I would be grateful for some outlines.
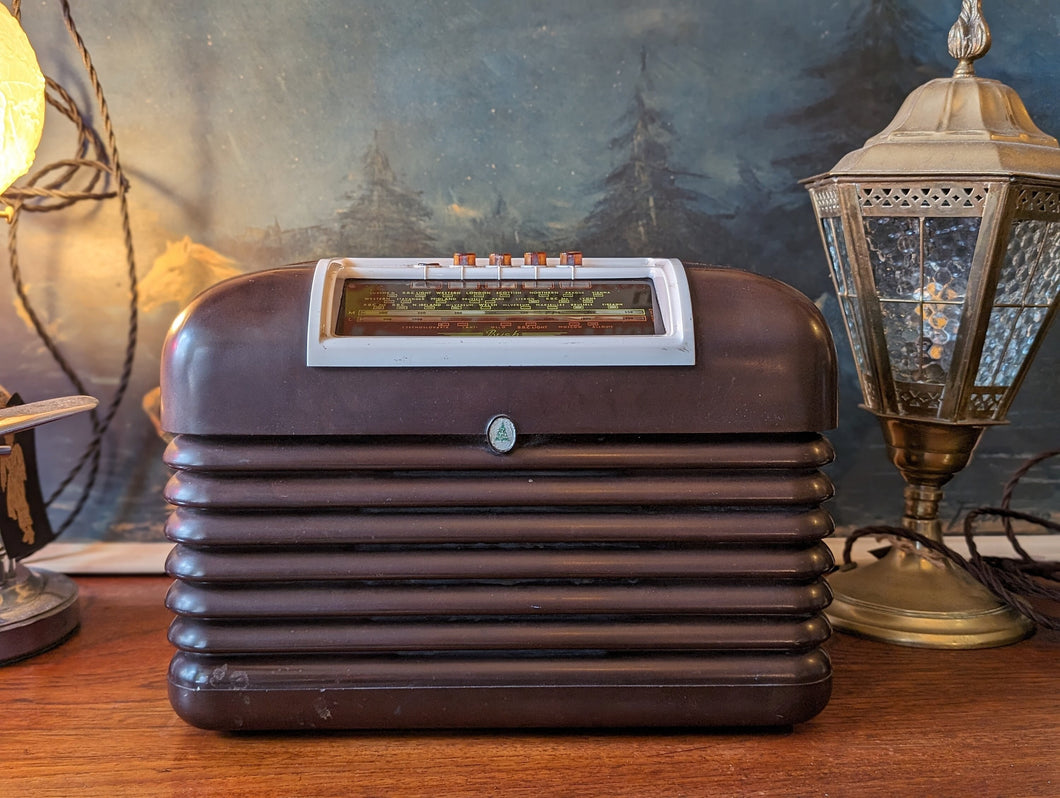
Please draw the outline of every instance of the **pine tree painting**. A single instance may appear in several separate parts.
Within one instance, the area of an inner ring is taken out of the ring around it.
[[[422,192],[405,186],[393,169],[376,133],[372,142],[362,159],[363,168],[362,187],[358,193],[346,196],[353,199],[352,205],[338,213],[337,252],[356,253],[362,257],[378,257],[390,255],[432,255],[435,249],[435,237],[429,226],[432,216],[431,209],[421,200]]]
[[[862,522],[893,522],[892,494],[878,486],[899,476],[877,451],[882,444],[875,417],[856,408],[862,397],[810,200],[800,181],[827,170],[889,124],[910,92],[928,80],[953,73],[945,42],[961,0],[656,0],[376,2],[349,0],[264,4],[206,3],[190,18],[181,5],[154,0],[109,0],[85,19],[85,39],[96,53],[129,174],[133,234],[139,259],[140,329],[129,395],[146,395],[157,386],[159,354],[172,316],[196,291],[230,273],[309,265],[330,257],[446,260],[455,252],[548,253],[580,249],[587,258],[665,257],[742,269],[785,282],[817,303],[835,335],[840,377],[839,427],[826,433],[838,456],[828,472],[841,498],[833,512],[841,526],[850,507],[865,513]],[[111,223],[95,213],[24,218],[19,260],[32,294],[62,328],[73,360],[86,366],[85,392],[108,396],[119,381],[120,353],[108,344],[123,338],[128,298]],[[125,401],[100,465],[102,487],[79,516],[76,534],[89,540],[162,539],[162,486],[169,477],[151,412]],[[986,3],[994,46],[975,71],[1017,90],[1041,131],[1060,135],[1060,0]],[[1012,424],[985,437],[975,463],[946,491],[951,512],[980,501],[1043,439],[1060,435],[1054,388],[1060,363],[1060,331],[1055,323],[1012,410]],[[0,380],[28,398],[65,395],[71,388],[22,314],[11,281],[0,280]],[[63,27],[28,22],[38,58],[61,76],[81,72]],[[58,428],[41,465],[44,483],[58,484],[83,448],[81,427]],[[1031,512],[1052,507],[1060,494],[1059,463],[1026,498]],[[41,143],[44,156],[64,154],[62,125]],[[92,94],[87,76],[65,87],[76,97]]]
[[[857,147],[888,124],[907,95],[919,85],[933,78],[947,76],[953,68],[942,61],[946,55],[946,34],[912,3],[905,0],[871,0],[867,4],[856,7],[843,33],[842,46],[823,61],[805,68],[804,75],[826,82],[829,88],[825,96],[775,121],[798,132],[795,141],[804,151],[773,161],[779,166],[790,168],[799,179],[827,170],[845,153]]]
[[[640,73],[630,105],[619,121],[624,130],[610,141],[610,149],[622,155],[622,160],[603,180],[604,194],[583,222],[578,240],[583,251],[618,256],[640,256],[663,255],[695,260],[724,261],[731,253],[730,237],[720,223],[700,210],[705,200],[700,193],[685,186],[684,181],[702,177],[677,168],[670,161],[675,132],[665,113],[648,101],[651,84],[647,64],[647,51],[642,49]]]

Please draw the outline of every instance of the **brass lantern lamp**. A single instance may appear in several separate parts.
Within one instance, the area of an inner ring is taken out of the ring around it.
[[[943,485],[967,464],[985,428],[1002,422],[1057,309],[1060,290],[1060,144],[1035,126],[1016,92],[1002,83],[976,76],[972,64],[990,48],[990,34],[981,14],[981,0],[964,0],[960,18],[949,34],[949,52],[959,63],[952,77],[930,81],[911,93],[889,126],[839,162],[830,172],[807,180],[856,365],[866,408],[879,418],[890,458],[906,482],[903,528],[941,542],[939,507]],[[830,581],[835,597],[828,614],[835,628],[894,643],[943,648],[974,648],[1008,644],[1029,635],[1033,626],[962,572],[930,557],[919,545],[902,542],[877,562],[832,574]]]

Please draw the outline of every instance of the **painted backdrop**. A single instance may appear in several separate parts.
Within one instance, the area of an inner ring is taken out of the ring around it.
[[[384,256],[574,248],[599,256],[659,255],[744,268],[783,279],[817,301],[833,324],[842,365],[841,428],[829,434],[838,451],[834,513],[840,526],[897,520],[901,481],[885,461],[875,419],[863,411],[810,206],[797,180],[824,171],[888,122],[906,94],[925,80],[952,72],[944,41],[961,4],[956,0],[674,0],[648,3],[625,0],[387,0],[288,0],[284,2],[113,0],[71,5],[102,82],[128,178],[139,283],[136,353],[129,390],[105,439],[95,484],[66,539],[162,540],[163,442],[152,423],[160,346],[171,319],[196,292],[229,275],[330,255]],[[129,289],[114,202],[23,219],[19,234],[19,261],[28,299],[86,387],[105,401],[114,393],[129,332]],[[1049,0],[985,3],[995,45],[977,71],[1016,87],[1040,128],[1060,134],[1060,8]],[[1053,330],[1011,414],[1011,427],[988,432],[973,464],[950,485],[945,513],[953,521],[971,506],[998,501],[1002,481],[1026,456],[1060,442],[1056,397],[1060,331]],[[72,392],[5,278],[0,275],[0,384],[30,400]],[[62,25],[57,2],[26,0],[21,15],[44,68],[100,121],[78,54]],[[60,484],[90,437],[85,422],[44,427],[38,443],[46,493]],[[1058,515],[1060,468],[1051,465],[1021,487],[1017,500],[1025,509]],[[66,121],[51,111],[38,162],[68,157],[74,144]],[[51,502],[53,520],[61,523],[82,496],[83,474]]]

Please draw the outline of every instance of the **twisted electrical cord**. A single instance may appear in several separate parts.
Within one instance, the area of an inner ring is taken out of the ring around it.
[[[98,478],[103,440],[128,390],[134,360],[138,330],[138,283],[127,197],[128,183],[122,169],[110,114],[98,76],[87,48],[77,29],[67,0],[60,0],[64,23],[81,57],[89,77],[100,113],[105,139],[93,128],[70,95],[54,80],[46,77],[46,102],[76,125],[77,145],[74,157],[48,164],[32,173],[24,185],[9,188],[2,196],[12,209],[8,237],[9,261],[15,292],[32,327],[55,362],[79,394],[89,393],[81,379],[43,323],[26,293],[18,256],[17,236],[22,212],[50,212],[60,210],[84,200],[118,199],[127,268],[129,303],[126,343],[118,384],[103,411],[91,410],[92,436],[78,460],[48,498],[46,504],[51,505],[87,467],[81,493],[72,509],[55,532],[59,535],[68,528],[84,508]],[[68,188],[71,181],[86,174],[85,185],[79,189]],[[20,20],[20,0],[14,0],[11,14]]]
[[[963,521],[963,534],[970,553],[969,559],[942,543],[901,527],[883,526],[870,526],[857,529],[848,536],[842,555],[844,564],[850,564],[853,545],[856,540],[866,536],[909,540],[944,558],[979,582],[1004,603],[1043,628],[1060,631],[1060,616],[1036,607],[1031,598],[1060,604],[1060,562],[1034,560],[1019,543],[1013,530],[1012,520],[1020,520],[1060,533],[1060,524],[1044,518],[1011,509],[1010,505],[1015,487],[1027,472],[1043,461],[1060,454],[1060,450],[1049,450],[1028,459],[1010,478],[1003,489],[1001,506],[997,507],[980,507],[968,513]],[[974,540],[976,521],[984,516],[1001,518],[1005,535],[1020,558],[988,557],[981,555]]]

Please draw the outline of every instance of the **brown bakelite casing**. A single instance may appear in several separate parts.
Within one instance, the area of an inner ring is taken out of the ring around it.
[[[812,303],[786,285],[741,271],[687,267],[695,330],[695,366],[375,368],[305,366],[311,265],[247,274],[213,287],[188,307],[166,341],[162,363],[162,423],[174,436],[164,458],[175,471],[165,494],[174,507],[166,533],[176,544],[170,557],[173,660],[169,673],[170,698],[178,714],[193,725],[215,729],[369,729],[469,727],[789,726],[823,710],[830,694],[831,670],[825,653],[827,588],[830,481],[820,471],[833,455],[821,433],[836,424],[835,359],[828,328]],[[508,415],[519,435],[514,449],[501,455],[487,441],[486,428],[497,415]]]

